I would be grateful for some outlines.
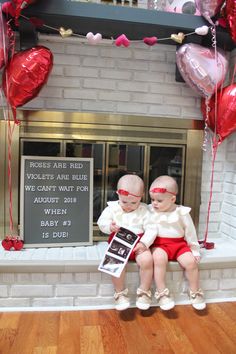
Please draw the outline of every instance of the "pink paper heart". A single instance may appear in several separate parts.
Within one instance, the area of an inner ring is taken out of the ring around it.
[[[228,63],[225,52],[217,48],[217,61],[215,55],[215,48],[207,48],[197,44],[190,43],[181,46],[176,54],[176,62],[179,70],[183,78],[188,85],[196,92],[202,96],[208,98],[212,96],[215,91],[216,87],[219,88],[224,81],[228,68]]]
[[[115,45],[117,46],[121,46],[123,45],[124,47],[128,47],[130,44],[130,42],[128,38],[123,34],[119,36],[115,41]]]
[[[158,40],[157,37],[153,36],[154,37],[145,37],[143,40],[144,43],[150,46],[152,46],[156,44]]]
[[[86,37],[89,43],[92,44],[98,44],[102,39],[102,35],[99,33],[98,32],[95,36],[92,32],[88,32],[90,33],[87,33]]]

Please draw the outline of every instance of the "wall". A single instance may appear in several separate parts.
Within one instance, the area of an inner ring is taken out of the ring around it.
[[[119,48],[105,41],[98,45],[89,45],[76,38],[63,39],[58,36],[51,36],[41,35],[39,44],[46,46],[54,53],[54,67],[47,84],[43,89],[39,96],[24,106],[24,109],[37,109],[94,112],[104,112],[108,113],[166,117],[181,119],[193,119],[202,120],[200,109],[200,97],[196,94],[184,83],[175,82],[175,46],[159,44],[151,48],[142,43],[133,44],[128,48]],[[219,146],[216,158],[212,201],[208,234],[208,238],[217,237],[223,235],[232,237],[236,239],[234,214],[236,216],[236,180],[234,176],[236,168],[235,160],[236,142],[236,134],[233,134]],[[211,156],[210,138],[206,142],[207,150],[204,154],[203,159],[202,188],[202,203],[200,211],[199,238],[203,238],[205,232],[207,211],[210,192]],[[231,52],[231,67],[235,61],[236,52]]]

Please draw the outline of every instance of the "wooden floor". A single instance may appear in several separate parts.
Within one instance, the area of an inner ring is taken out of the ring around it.
[[[190,306],[177,306],[173,311],[163,312],[158,308],[152,308],[144,313],[136,309],[132,309],[119,313],[114,310],[55,312],[42,312],[0,313],[0,354],[7,354],[83,354],[157,354],[174,353],[179,354],[184,353],[189,354],[194,353],[205,354],[236,354],[236,302],[227,303],[208,304],[207,310],[197,312]]]

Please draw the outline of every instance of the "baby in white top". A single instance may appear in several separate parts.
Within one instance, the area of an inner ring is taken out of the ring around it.
[[[127,174],[120,178],[117,185],[117,193],[119,200],[115,201],[111,201],[107,203],[108,205],[103,211],[97,222],[100,230],[105,233],[110,235],[108,242],[111,242],[114,235],[122,227],[126,228],[140,236],[140,239],[145,236],[145,240],[141,247],[143,251],[139,251],[139,247],[136,246],[134,252],[131,253],[130,260],[136,260],[140,270],[140,285],[137,291],[136,307],[146,311],[150,306],[151,302],[151,293],[150,289],[153,276],[153,260],[151,252],[149,248],[149,242],[155,238],[157,233],[157,228],[156,224],[151,225],[150,220],[150,215],[146,204],[141,202],[144,191],[144,185],[143,181],[139,176]],[[125,268],[120,277],[118,278],[112,276],[112,280],[115,290],[115,308],[118,310],[126,310],[130,305],[130,301],[128,297],[128,289],[125,289]]]
[[[170,297],[170,293],[166,286],[165,278],[168,261],[177,261],[185,271],[186,276],[189,283],[189,293],[191,302],[193,307],[198,310],[203,310],[206,306],[202,291],[199,287],[199,275],[198,264],[200,260],[200,249],[194,224],[190,215],[190,208],[183,206],[179,206],[175,204],[176,198],[178,191],[178,186],[174,178],[167,176],[160,176],[154,180],[150,187],[149,191],[151,199],[151,204],[149,208],[151,215],[150,220],[150,224],[156,224],[158,227],[158,236],[153,240],[142,238],[142,242],[146,245],[151,246],[154,264],[154,278],[157,289],[155,296],[160,307],[164,310],[169,310],[175,306],[174,300]]]

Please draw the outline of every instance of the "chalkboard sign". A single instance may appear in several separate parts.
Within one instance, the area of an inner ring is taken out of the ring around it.
[[[93,159],[89,158],[74,158],[22,156],[21,165],[21,189],[20,232],[21,236],[24,240],[24,247],[50,247],[67,246],[92,245],[93,197]]]

